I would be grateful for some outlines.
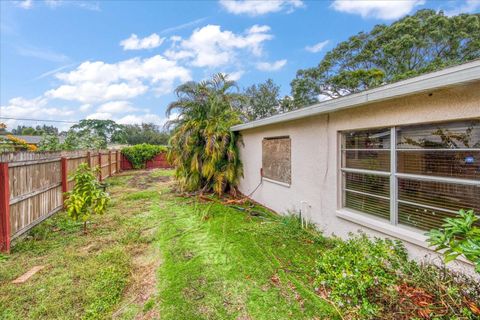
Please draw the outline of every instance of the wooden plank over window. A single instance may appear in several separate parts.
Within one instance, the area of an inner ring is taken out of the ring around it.
[[[278,137],[264,138],[262,142],[262,160],[263,176],[266,178],[281,182],[288,184],[291,184],[291,140],[287,135],[282,137]]]

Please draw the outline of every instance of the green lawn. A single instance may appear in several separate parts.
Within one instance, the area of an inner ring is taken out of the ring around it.
[[[94,218],[86,236],[81,233],[81,224],[70,221],[62,212],[31,231],[30,235],[14,244],[12,255],[0,257],[0,319],[101,319],[105,318],[124,319],[144,318],[149,319],[335,319],[340,316],[334,307],[314,292],[315,258],[331,243],[318,234],[302,230],[294,219],[281,218],[263,210],[263,216],[254,217],[244,212],[213,202],[199,203],[196,199],[178,197],[170,191],[170,171],[156,170],[124,173],[109,180],[112,203],[106,215]],[[45,265],[44,269],[23,284],[11,284],[13,280],[36,265]]]

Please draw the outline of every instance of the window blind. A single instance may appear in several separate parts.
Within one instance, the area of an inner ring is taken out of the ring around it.
[[[342,134],[341,162],[343,203],[344,207],[390,220],[394,224],[402,224],[425,230],[440,227],[445,217],[454,217],[460,209],[472,209],[480,215],[480,119],[443,123],[427,124],[368,130],[349,131]],[[395,164],[392,168],[391,159]]]

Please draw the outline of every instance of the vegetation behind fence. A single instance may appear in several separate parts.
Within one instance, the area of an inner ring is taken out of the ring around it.
[[[20,152],[0,154],[0,251],[9,251],[11,240],[21,235],[39,223],[63,208],[63,201],[64,193],[73,188],[74,182],[69,177],[81,163],[88,163],[92,167],[99,167],[99,180],[103,179],[113,175],[120,170],[120,151],[99,150],[101,151],[74,151],[52,152]]]

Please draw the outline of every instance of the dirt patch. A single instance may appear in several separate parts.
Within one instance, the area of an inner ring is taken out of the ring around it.
[[[135,319],[158,319],[159,315],[158,310],[154,307],[147,310],[146,305],[156,298],[156,291],[157,285],[156,272],[161,263],[160,255],[158,249],[146,246],[135,246],[133,249],[132,271],[131,272],[132,276],[130,284],[124,294],[124,301],[121,306],[112,316],[113,319],[120,319],[122,315],[134,309],[135,314]]]
[[[171,177],[167,176],[151,176],[151,172],[147,171],[146,171],[136,175],[129,180],[128,185],[131,187],[143,190],[148,188],[157,183],[164,183],[169,182],[171,181]]]

